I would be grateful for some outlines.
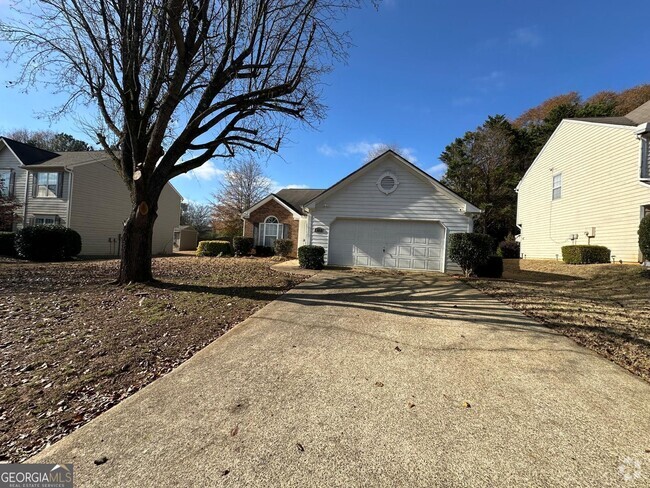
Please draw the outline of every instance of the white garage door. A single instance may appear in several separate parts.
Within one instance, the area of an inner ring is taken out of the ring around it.
[[[378,267],[421,270],[442,271],[442,252],[444,237],[444,228],[438,223],[433,222],[343,219],[334,221],[330,228],[329,251],[328,263],[333,265]]]

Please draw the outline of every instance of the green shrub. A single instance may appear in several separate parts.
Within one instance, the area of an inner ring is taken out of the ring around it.
[[[15,238],[15,232],[0,232],[0,256],[14,256],[15,254],[14,242]]]
[[[275,254],[282,257],[286,257],[290,255],[293,249],[293,241],[286,239],[276,239],[274,243],[274,250]]]
[[[74,230],[69,228],[64,228],[63,232],[65,241],[64,256],[65,259],[69,259],[76,256],[80,254],[82,247],[82,240],[80,234]]]
[[[208,241],[200,241],[197,248],[196,255],[199,256],[215,256],[232,255],[231,245],[228,241],[218,240],[210,240]]]
[[[498,246],[497,255],[505,259],[520,259],[520,243],[516,241],[513,235],[509,234],[504,241],[501,241]]]
[[[503,273],[503,257],[494,255],[493,256],[489,256],[486,262],[477,266],[474,271],[478,277],[493,278],[501,278]]]
[[[474,233],[458,233],[450,235],[449,242],[449,258],[460,266],[466,276],[470,276],[477,266],[485,263],[493,251],[494,240],[489,235]]]
[[[235,256],[245,256],[249,255],[252,251],[254,244],[253,238],[247,237],[237,236],[233,238],[233,249]]]
[[[582,264],[605,263],[609,263],[611,252],[607,247],[594,245],[569,245],[561,247],[563,261],[568,264]]]
[[[77,255],[80,253],[82,244],[80,235],[75,231],[59,225],[38,225],[36,226],[29,226],[19,230],[16,234],[15,239],[15,249],[18,256],[24,259],[36,261],[58,261],[68,259]]]
[[[298,248],[299,267],[307,269],[314,269],[318,270],[324,268],[324,257],[325,251],[323,247],[311,245],[305,245]]]
[[[257,245],[259,246],[255,246],[255,255],[258,257],[268,257],[273,256],[274,252],[272,247]]]
[[[639,238],[639,247],[642,253],[645,260],[650,260],[650,215],[646,215],[641,221],[638,232]]]

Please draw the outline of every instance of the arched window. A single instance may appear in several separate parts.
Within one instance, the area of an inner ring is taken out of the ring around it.
[[[279,219],[274,216],[269,216],[265,218],[264,222],[261,226],[262,230],[260,237],[261,237],[260,241],[263,246],[273,247],[275,240],[283,238],[284,229],[284,225],[279,223]]]

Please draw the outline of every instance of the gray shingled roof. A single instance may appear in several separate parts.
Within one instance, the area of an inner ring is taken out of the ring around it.
[[[112,165],[112,159],[105,151],[79,151],[77,152],[62,152],[53,158],[43,162],[31,165],[29,166],[38,167],[72,167],[80,164],[102,162],[110,162]]]
[[[302,206],[322,193],[325,189],[283,189],[274,194],[274,195],[296,211],[297,212],[303,214]]]
[[[622,117],[601,117],[579,118],[573,118],[568,120],[573,120],[597,123],[602,123],[627,126],[636,126],[645,123],[650,123],[650,100]]]

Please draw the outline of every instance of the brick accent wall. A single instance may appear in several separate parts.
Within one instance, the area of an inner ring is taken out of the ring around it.
[[[264,223],[265,219],[270,216],[274,216],[278,219],[280,223],[287,225],[287,233],[286,238],[292,240],[293,244],[291,253],[291,257],[297,257],[297,246],[299,226],[299,220],[295,220],[293,214],[274,200],[271,200],[251,213],[249,219],[244,219],[244,237],[254,237],[253,232],[254,224]]]

